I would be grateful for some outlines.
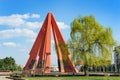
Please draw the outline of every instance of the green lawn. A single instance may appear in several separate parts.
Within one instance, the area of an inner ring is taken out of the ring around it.
[[[111,77],[97,76],[98,77],[92,76],[88,77],[82,76],[75,76],[71,77],[73,76],[69,76],[67,77],[28,77],[24,79],[29,80],[120,80],[120,77]]]

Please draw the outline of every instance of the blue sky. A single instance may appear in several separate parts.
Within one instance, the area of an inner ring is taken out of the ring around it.
[[[29,52],[37,35],[44,20],[48,12],[52,12],[53,13],[61,31],[66,41],[67,41],[71,38],[69,36],[70,30],[70,24],[73,20],[74,18],[79,16],[80,15],[84,16],[91,15],[91,14],[95,16],[96,20],[105,27],[111,27],[113,30],[113,35],[116,41],[120,44],[120,15],[119,17],[120,11],[120,0],[0,0],[0,58],[3,58],[7,56],[11,56],[15,58],[16,62],[21,65],[25,65],[26,62],[29,56]],[[52,64],[55,64],[55,55],[54,46],[52,46]],[[52,44],[54,44],[53,40],[52,39]]]

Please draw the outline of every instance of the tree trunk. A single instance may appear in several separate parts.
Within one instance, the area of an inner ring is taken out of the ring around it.
[[[103,65],[103,72],[105,72],[105,67]]]
[[[84,65],[84,71],[85,75],[84,73],[85,76],[89,76],[88,71],[88,65]]]

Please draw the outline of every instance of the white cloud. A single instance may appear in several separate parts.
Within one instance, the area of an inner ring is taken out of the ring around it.
[[[30,18],[30,15],[28,14],[22,14],[24,15],[18,14],[13,14],[10,16],[5,16],[9,18],[9,17],[13,18],[17,18],[26,19]]]
[[[23,19],[18,17],[12,16],[14,17],[10,16],[3,16],[1,17],[0,15],[0,25],[10,26],[14,27],[18,26],[17,27],[23,24],[24,24],[24,20],[21,20]]]
[[[13,27],[26,27],[31,29],[35,29],[40,27],[40,25],[41,27],[43,22],[36,22],[38,21],[33,22],[27,21],[31,18],[40,18],[40,15],[38,14],[30,14],[32,15],[28,14],[13,14],[9,16],[0,16],[0,25],[8,26]],[[69,27],[68,25],[67,25],[63,22],[57,22],[58,25],[60,29],[65,29]]]
[[[40,18],[40,15],[38,14],[31,14],[33,15],[27,14],[22,14],[24,15],[18,14],[13,14],[9,16],[0,16],[0,25],[8,26],[13,27],[17,27],[26,26],[28,22],[27,20],[30,18]],[[40,22],[29,22],[35,24]],[[28,26],[29,26],[29,25],[28,24]]]
[[[26,26],[30,29],[34,29],[42,27],[43,23],[43,21],[41,22],[26,22]],[[63,22],[61,22],[57,21],[57,26],[58,24],[59,29],[64,29],[69,28],[69,26]]]
[[[65,29],[70,27],[63,22],[57,22],[58,25],[60,29]]]
[[[1,45],[8,47],[16,47],[16,43],[12,42],[5,42]]]
[[[32,16],[30,17],[35,18],[40,18],[40,15],[38,14],[32,14]]]
[[[26,49],[20,49],[20,52],[26,52],[28,50]]]
[[[43,23],[37,22],[26,22],[25,24],[27,28],[32,29],[40,28],[42,24]]]
[[[28,39],[25,41],[29,42],[34,43],[36,38],[31,38],[33,39]]]
[[[3,39],[17,37],[23,37],[34,38],[36,36],[36,32],[35,34],[32,30],[26,29],[10,29],[8,30],[1,30],[0,33],[0,39]]]
[[[0,16],[0,27],[1,25],[3,26],[7,26],[8,28],[9,29],[1,30],[0,31],[0,39],[5,39],[17,37],[25,37],[33,39],[29,42],[33,42],[36,36],[36,33],[33,31],[36,29],[40,29],[40,27],[41,27],[43,23],[42,21],[40,22],[36,21],[32,22],[29,21],[30,18],[40,18],[40,15],[38,14],[30,14],[32,15],[28,14],[13,14],[9,16]],[[65,29],[70,27],[63,22],[61,22],[57,21],[58,27],[61,29]],[[13,28],[14,26],[14,30]]]
[[[2,46],[0,43],[0,48]]]

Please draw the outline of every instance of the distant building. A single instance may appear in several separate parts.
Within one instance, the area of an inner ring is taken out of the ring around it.
[[[118,55],[119,53],[118,52],[114,52],[114,64],[118,65],[117,64],[119,63],[120,59]]]
[[[58,72],[59,70],[58,66],[51,66],[51,72]]]
[[[117,49],[119,49],[120,51],[120,46],[116,47],[115,46],[114,53],[114,62],[115,66],[118,70],[119,72],[120,66],[120,53],[118,53]]]

